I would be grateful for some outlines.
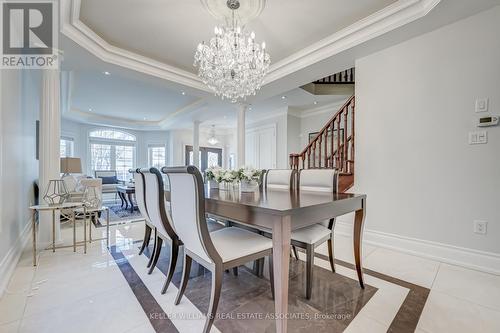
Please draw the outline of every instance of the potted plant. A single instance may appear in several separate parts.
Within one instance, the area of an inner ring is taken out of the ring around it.
[[[245,167],[238,170],[238,178],[240,182],[240,190],[243,192],[254,192],[258,189],[262,174],[263,171],[248,167]]]

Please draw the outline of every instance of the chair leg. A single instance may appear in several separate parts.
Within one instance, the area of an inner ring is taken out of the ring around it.
[[[153,271],[157,263],[161,252],[163,240],[159,237],[157,236],[155,252],[154,253],[154,258],[150,268],[149,269],[148,274],[151,274]]]
[[[314,245],[307,245],[306,252],[306,299],[310,299],[311,298],[312,290],[313,270],[314,262]]]
[[[166,281],[165,282],[161,292],[163,294],[165,294],[174,274],[176,266],[179,249],[179,245],[177,240],[172,240],[171,245],[171,251],[169,268]]]
[[[300,260],[299,259],[296,247],[294,246],[292,246],[292,248],[294,255],[296,259],[296,260]]]
[[[177,305],[179,304],[183,296],[189,279],[192,260],[192,258],[186,254],[184,252],[184,260],[182,277],[181,284],[178,290],[178,293],[175,300],[174,304]]]
[[[264,268],[265,260],[266,259],[262,258],[258,260],[258,275],[259,277],[263,277]]]
[[[274,287],[274,276],[273,259],[273,254],[272,254],[268,257],[269,263],[269,270],[270,282],[271,288],[272,298],[274,301],[275,296]]]
[[[334,247],[333,232],[331,236],[331,237],[327,242],[328,246],[328,250],[329,260],[332,272],[335,273],[334,256]]]
[[[144,239],[141,247],[139,253],[141,256],[144,250],[149,244],[151,236],[151,231],[152,231],[151,227],[146,224],[145,225],[145,230]]]
[[[148,260],[147,268],[150,268],[152,264],[154,258],[154,254],[156,250],[157,236],[157,231],[155,227],[154,232],[153,241],[154,239],[153,246],[153,250],[150,255],[149,262]]]
[[[238,276],[238,267],[233,267],[232,271],[233,269],[233,272],[234,276]]]
[[[209,333],[215,319],[216,314],[219,301],[222,284],[222,278],[223,272],[222,267],[217,267],[217,265],[212,273],[212,284],[211,297],[207,317],[203,331],[203,333]]]

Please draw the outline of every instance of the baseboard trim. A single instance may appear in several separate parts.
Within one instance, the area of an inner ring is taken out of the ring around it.
[[[11,277],[15,269],[25,247],[30,238],[31,234],[31,227],[32,223],[31,219],[30,219],[19,236],[14,244],[7,253],[0,263],[0,297],[2,297],[9,283]]]
[[[429,259],[458,266],[496,275],[500,275],[500,254],[476,250],[468,248],[455,246],[447,244],[419,239],[387,233],[369,229],[365,229],[363,237],[363,242],[367,244]],[[335,232],[341,235],[352,236],[352,224],[347,222],[337,221],[335,228]]]

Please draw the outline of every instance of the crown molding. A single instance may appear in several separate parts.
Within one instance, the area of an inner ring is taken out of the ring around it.
[[[268,73],[264,80],[263,86],[270,83],[374,38],[386,33],[427,15],[442,0],[399,0],[393,4],[297,52],[271,65]],[[195,74],[132,52],[113,46],[96,34],[79,19],[80,13],[81,0],[61,1],[61,32],[76,43],[104,61],[140,72],[207,92],[213,93]]]
[[[207,103],[205,99],[199,99],[194,102],[187,105],[169,114],[157,121],[138,120],[126,119],[118,117],[102,115],[74,108],[70,108],[64,115],[65,118],[72,120],[82,121],[93,124],[111,126],[137,130],[166,130],[170,128],[170,126],[174,124],[177,116],[188,114],[201,108],[205,107]]]
[[[79,18],[80,14],[81,0],[73,0],[69,1],[62,1],[60,13],[61,17],[61,32],[76,43],[103,61],[140,72],[207,92],[212,92],[195,74],[132,52],[114,46],[108,43],[83,23]]]
[[[290,56],[271,65],[268,73],[264,80],[264,85],[270,83],[288,75],[354,47],[367,41],[375,38],[425,16],[441,2],[441,0],[400,0],[365,18],[295,53]]]
[[[288,113],[293,116],[300,118],[306,118],[326,113],[337,112],[341,106],[345,104],[345,101],[341,101],[339,102],[334,102],[330,103],[311,109],[306,110],[302,110],[294,108],[289,108]]]

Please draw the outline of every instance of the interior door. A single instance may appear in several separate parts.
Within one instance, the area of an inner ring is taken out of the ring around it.
[[[259,158],[258,169],[272,169],[276,168],[276,147],[275,128],[269,127],[271,128],[264,129],[259,132],[259,141],[258,145],[259,149],[258,160]]]
[[[218,148],[204,147],[199,147],[199,161],[200,161],[198,166],[199,170],[203,173],[208,167],[214,166],[218,166],[222,167],[222,149]],[[186,155],[185,157],[186,165],[193,165],[193,146],[186,146]]]
[[[246,133],[246,147],[245,151],[246,165],[260,169],[269,169],[276,168],[276,128],[274,124],[273,126],[267,126],[248,130]]]

